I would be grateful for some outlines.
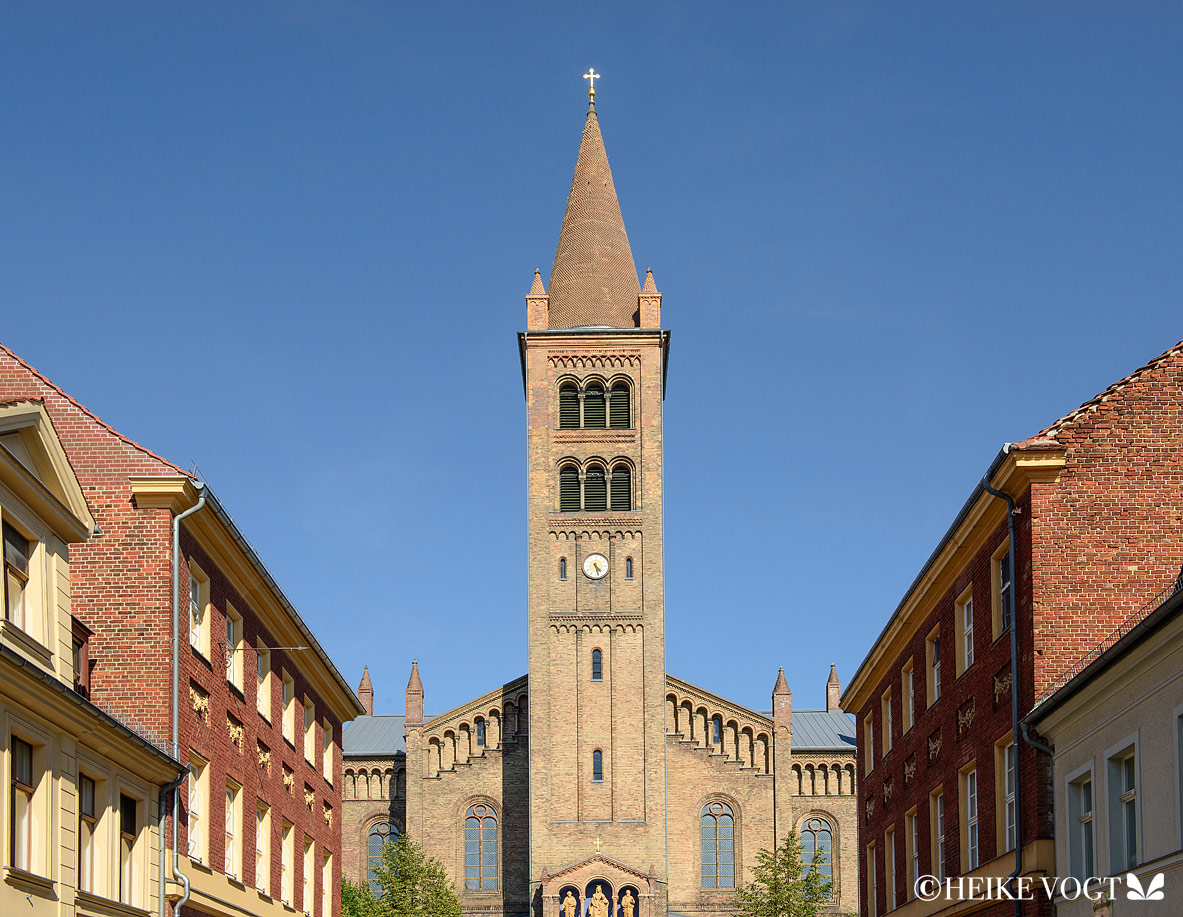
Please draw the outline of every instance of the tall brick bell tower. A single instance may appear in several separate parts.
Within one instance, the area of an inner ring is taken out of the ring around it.
[[[660,329],[661,298],[650,271],[640,286],[597,119],[594,83],[548,289],[537,271],[527,298],[527,330],[519,336],[527,410],[528,455],[530,891],[535,913],[557,914],[568,890],[582,902],[593,898],[598,880],[615,901],[627,891],[636,899],[636,917],[659,917],[666,912],[667,841],[663,567],[663,516],[662,411],[670,333]]]

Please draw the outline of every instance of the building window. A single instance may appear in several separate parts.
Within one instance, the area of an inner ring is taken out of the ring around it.
[[[322,773],[325,779],[329,784],[333,784],[333,773],[335,753],[335,733],[332,723],[326,718],[322,724],[323,737],[322,754]]]
[[[583,399],[583,428],[599,429],[606,427],[606,402],[604,389],[599,384],[593,384],[586,387]]]
[[[703,889],[733,889],[735,885],[735,823],[733,811],[726,803],[713,802],[706,805],[701,811],[701,885]]]
[[[601,749],[595,749],[592,755],[592,782],[601,782],[603,779],[603,757]]]
[[[910,900],[916,896],[915,884],[920,875],[919,838],[919,820],[916,809],[912,809],[905,815],[906,853],[908,865],[906,877],[905,894],[905,899]]]
[[[827,885],[827,897],[833,897],[833,867],[832,832],[830,826],[825,820],[818,818],[809,818],[802,826],[800,835],[804,870],[803,877],[815,869]]]
[[[634,578],[633,567],[633,558],[627,557],[625,564],[625,578],[630,580]]]
[[[964,860],[961,871],[965,873],[977,868],[979,864],[979,830],[978,807],[978,788],[976,767],[972,766],[961,772],[961,815],[964,828],[962,840],[964,853]]]
[[[208,810],[208,763],[191,753],[190,758],[187,829],[188,833],[188,856],[199,863],[205,863],[207,859],[208,841],[206,821]]]
[[[594,464],[586,469],[584,477],[584,510],[589,511],[604,511],[608,509],[607,494],[607,483],[604,467]]]
[[[31,744],[13,735],[10,739],[10,763],[11,777],[10,806],[10,863],[14,868],[33,872],[34,800],[38,781],[34,769],[34,750]]]
[[[944,879],[946,875],[945,850],[945,806],[944,795],[940,789],[930,795],[930,828],[931,848],[930,852],[932,873],[939,879]]]
[[[332,907],[331,891],[334,887],[332,880],[332,854],[326,851],[322,853],[320,912],[321,917],[331,917]]]
[[[8,621],[23,630],[27,629],[26,612],[26,596],[30,573],[30,562],[33,550],[33,542],[26,538],[11,525],[3,522],[2,529],[5,577],[5,614]]]
[[[270,810],[268,806],[259,801],[256,810],[255,865],[255,888],[264,894],[269,894],[270,866]]]
[[[877,894],[878,886],[876,870],[876,852],[875,843],[870,843],[867,848],[867,897],[868,907],[871,917],[878,917],[879,913]]]
[[[241,816],[240,809],[241,787],[229,780],[226,786],[224,819],[225,825],[224,874],[232,878],[239,879],[241,862],[240,850],[241,838]]]
[[[874,727],[874,721],[873,714],[869,712],[864,717],[864,773],[868,774],[872,772],[874,765],[875,758]]]
[[[1135,869],[1139,862],[1138,851],[1139,818],[1138,812],[1137,755],[1133,745],[1110,757],[1108,763],[1109,803],[1110,869],[1112,873]]]
[[[314,706],[311,700],[306,697],[304,703],[304,757],[309,764],[313,763],[315,755],[315,717]]]
[[[97,825],[96,808],[96,781],[90,777],[80,773],[79,779],[78,860],[78,886],[81,891],[92,893],[96,891],[95,880],[95,854]]]
[[[486,724],[484,719],[477,719],[475,723],[475,740],[477,746],[483,748],[486,744]]]
[[[465,855],[465,890],[497,890],[497,820],[493,811],[488,805],[478,804],[469,808],[466,813],[464,833]]]
[[[974,647],[973,636],[974,616],[972,590],[970,586],[956,604],[956,614],[960,635],[957,657],[957,675],[963,674],[974,662]]]
[[[718,716],[714,716],[711,721],[712,729],[712,744],[719,747],[722,743],[722,729],[721,718]]]
[[[137,904],[136,886],[138,879],[135,860],[136,844],[139,829],[137,800],[125,794],[120,794],[120,844],[119,848],[120,866],[120,902],[129,905]]]
[[[577,387],[573,384],[567,383],[559,388],[559,429],[577,429],[580,425],[580,401]]]
[[[991,593],[993,635],[995,639],[1009,629],[1011,612],[1010,606],[1012,583],[1009,554],[1009,539],[1004,541],[991,557],[992,586]]]
[[[611,428],[627,428],[631,426],[630,419],[630,394],[628,385],[622,382],[613,383],[610,393],[610,404],[609,409]]]
[[[379,892],[381,888],[378,878],[378,869],[383,867],[383,854],[386,843],[397,842],[399,832],[393,824],[383,822],[375,825],[370,829],[368,837],[368,882],[371,890]]]
[[[596,681],[602,681],[602,654],[600,649],[595,649],[592,651],[591,670],[591,680]]]
[[[81,621],[72,617],[71,622],[72,637],[71,642],[72,651],[73,685],[75,692],[89,699],[90,695],[90,683],[89,676],[90,672],[89,639],[92,633]]]
[[[302,878],[302,895],[301,906],[305,915],[311,915],[313,910],[314,868],[314,843],[311,837],[305,835],[303,845]]]
[[[927,702],[929,707],[941,697],[941,648],[940,629],[938,625],[929,635],[926,642],[927,673]]]
[[[243,620],[228,604],[225,617],[226,638],[226,677],[228,682],[240,691],[243,691]]]
[[[881,696],[881,717],[883,741],[882,742],[882,754],[885,758],[890,751],[892,746],[892,710],[890,688]]]
[[[282,694],[283,738],[294,746],[295,728],[295,709],[296,703],[294,681],[285,669],[282,673]]]
[[[281,901],[291,907],[293,898],[293,877],[292,862],[294,858],[294,825],[285,819],[282,823],[281,852]]]
[[[559,579],[563,581],[567,580],[567,562],[565,557],[559,559]]]
[[[257,708],[260,715],[270,723],[271,717],[271,655],[269,650],[260,645],[256,649],[256,678]]]
[[[560,512],[577,512],[581,509],[580,476],[578,467],[572,464],[562,465],[560,471],[559,492]]]
[[[999,827],[998,848],[1000,852],[1013,850],[1016,843],[1016,785],[1015,762],[1016,747],[1013,741],[1009,738],[996,748],[996,770],[998,781],[996,798],[1000,799],[997,821]]]
[[[195,565],[191,563],[189,592],[190,604],[190,643],[195,650],[209,659],[209,581]]]
[[[631,470],[628,465],[618,464],[612,467],[611,476],[611,510],[616,511],[631,511],[632,507],[631,492]]]
[[[895,834],[894,826],[887,829],[885,833],[885,860],[884,877],[886,892],[886,907],[888,911],[894,910],[896,906],[895,873]]]
[[[902,670],[901,681],[901,691],[903,699],[903,721],[902,728],[904,733],[910,730],[914,724],[915,709],[914,704],[914,673],[913,664],[910,659]]]
[[[1094,810],[1092,774],[1091,771],[1068,784],[1068,801],[1069,863],[1071,874],[1079,880],[1083,881],[1094,874],[1095,864]]]

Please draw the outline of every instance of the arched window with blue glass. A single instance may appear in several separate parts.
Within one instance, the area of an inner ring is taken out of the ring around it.
[[[602,782],[603,778],[603,754],[601,750],[595,749],[592,755],[592,782]]]
[[[701,888],[706,889],[735,889],[735,817],[730,805],[720,802],[710,802],[701,811]]]
[[[601,650],[597,648],[592,651],[591,668],[591,681],[603,681],[602,666],[602,655]]]
[[[464,851],[465,889],[476,891],[497,890],[497,819],[492,807],[482,804],[469,807],[466,813],[464,831]]]
[[[368,856],[368,882],[371,890],[379,891],[380,887],[377,877],[377,869],[382,866],[384,849],[386,844],[396,842],[399,834],[397,827],[389,822],[381,822],[372,826],[369,831],[367,848]]]
[[[828,822],[821,818],[811,817],[804,822],[800,834],[801,838],[802,860],[804,867],[804,875],[808,875],[811,870],[815,869],[825,882],[829,883],[828,896],[832,896],[833,886],[833,854],[832,831]]]

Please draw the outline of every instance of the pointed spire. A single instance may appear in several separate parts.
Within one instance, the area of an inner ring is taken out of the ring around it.
[[[528,295],[535,296],[546,295],[546,290],[544,287],[541,276],[540,270],[536,269],[534,273],[533,283]]]
[[[374,692],[367,665],[364,669],[357,693],[358,698],[365,709],[366,715],[372,716],[374,707]]]
[[[783,667],[781,667],[774,687],[773,694],[774,697],[780,695],[791,694],[784,672]]]
[[[836,666],[831,664],[830,674],[827,681],[826,694],[827,701],[826,706],[827,711],[835,711],[840,709],[840,703],[841,687],[839,679],[836,672]]]
[[[782,667],[781,666],[773,691],[773,717],[775,725],[788,729],[791,733],[792,702],[791,693]]]
[[[638,327],[637,302],[640,286],[620,210],[596,112],[592,106],[588,111],[549,284],[549,328],[603,325],[621,327]]]
[[[656,293],[658,292],[654,281],[653,272],[651,268],[647,268],[645,281],[641,292],[644,294]]]
[[[422,724],[424,717],[424,692],[417,666],[417,660],[413,660],[412,668],[405,695],[405,720],[408,725],[415,725]]]

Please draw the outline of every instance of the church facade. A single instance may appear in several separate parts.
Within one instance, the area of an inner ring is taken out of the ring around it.
[[[792,829],[802,837],[807,859],[819,850],[833,882],[832,914],[858,910],[854,724],[838,707],[838,678],[831,668],[825,710],[794,711],[783,670],[775,682],[771,711],[752,710],[666,673],[664,663],[663,405],[671,334],[661,326],[662,297],[650,273],[639,283],[598,124],[593,89],[549,285],[535,274],[519,349],[527,407],[528,461],[529,672],[458,708],[427,718],[418,665],[413,665],[406,695],[404,746],[373,747],[376,725],[361,716],[346,733],[346,869],[361,879],[373,837],[406,831],[446,865],[458,887],[466,914],[615,917],[728,914],[761,849],[772,849]],[[351,734],[366,745],[351,757]],[[360,818],[348,816],[352,797]]]

